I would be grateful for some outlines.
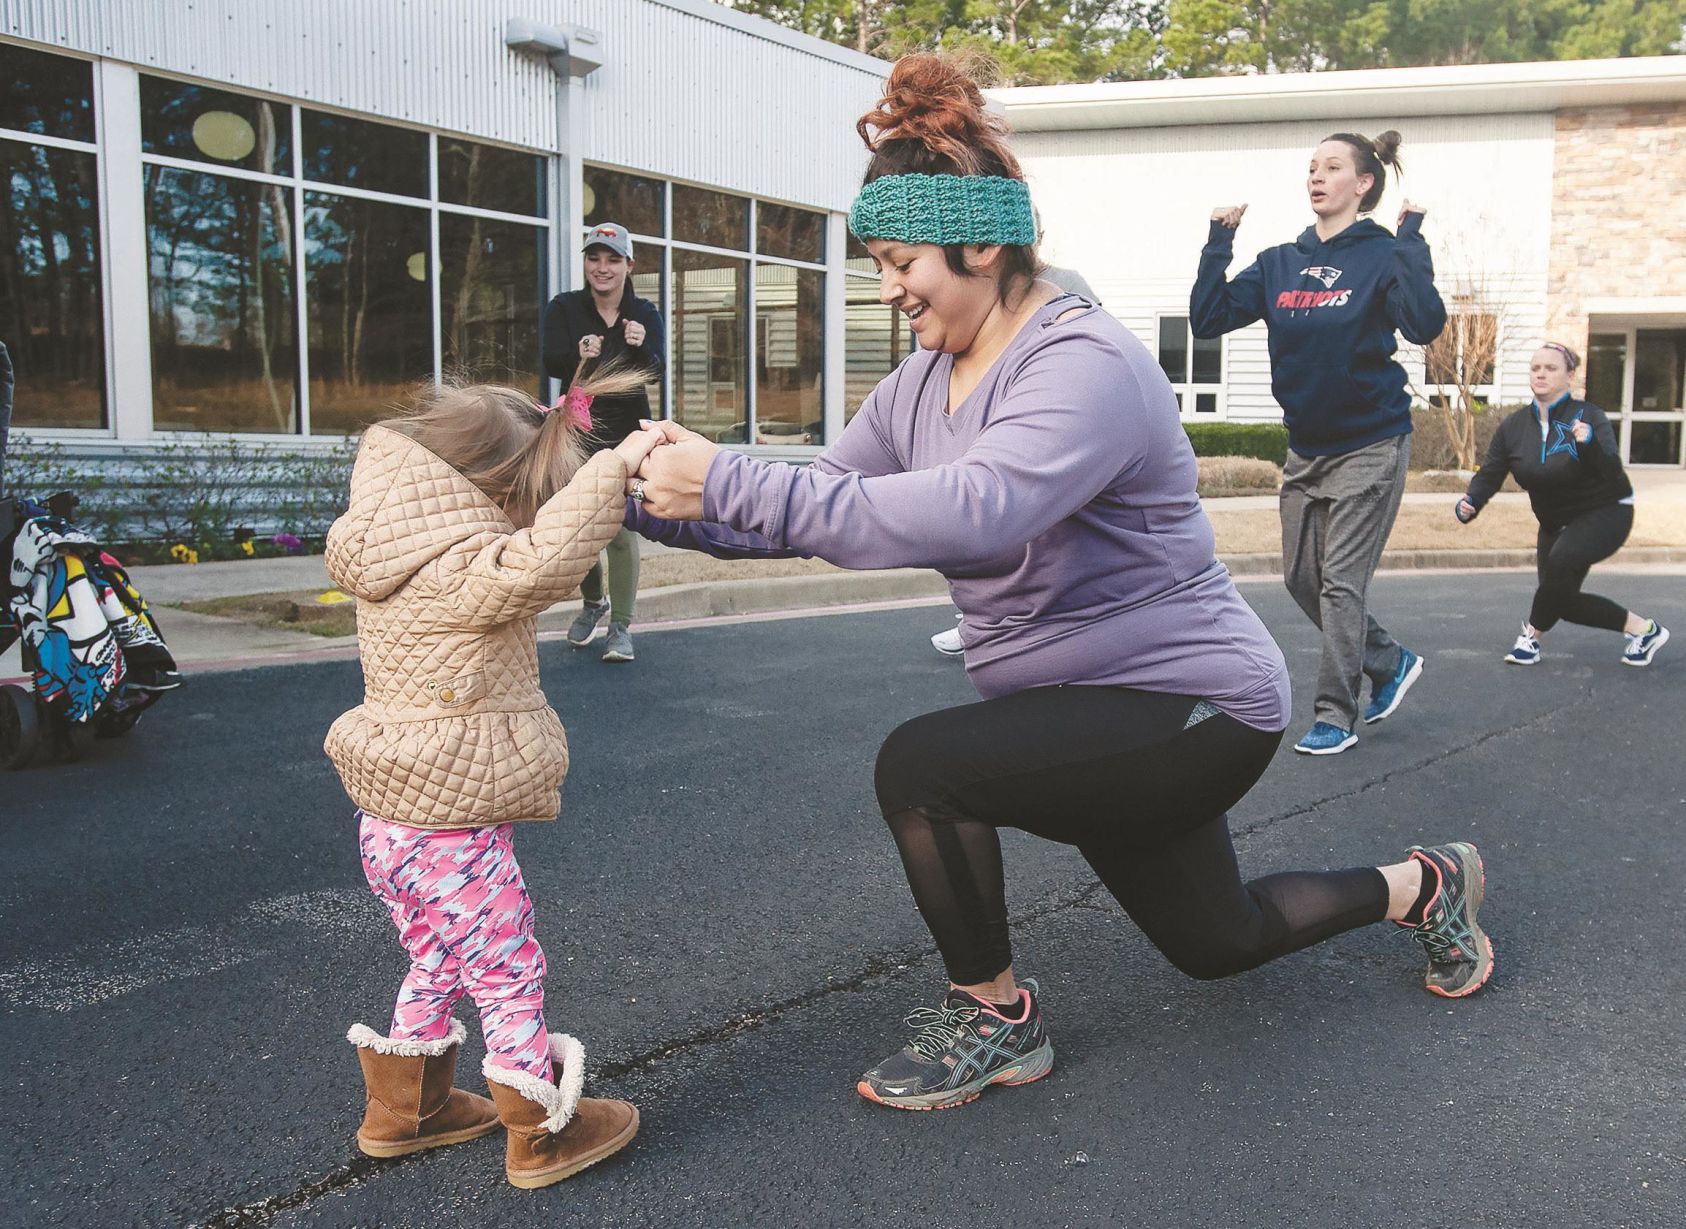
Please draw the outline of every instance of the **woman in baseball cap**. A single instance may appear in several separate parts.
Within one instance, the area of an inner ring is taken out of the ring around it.
[[[635,266],[633,242],[624,225],[606,221],[589,229],[584,242],[586,287],[558,295],[548,305],[544,319],[542,356],[547,374],[567,385],[571,380],[611,366],[643,371],[651,381],[659,378],[664,364],[665,330],[656,304],[633,294],[629,278]],[[634,616],[640,561],[638,534],[623,528],[582,583],[583,607],[566,635],[575,648],[587,645],[606,614],[610,622],[602,656],[604,662],[631,662],[635,656],[629,628]],[[594,400],[588,446],[593,452],[608,448],[639,429],[639,421],[653,416],[646,392],[643,388],[618,396],[600,396]]]

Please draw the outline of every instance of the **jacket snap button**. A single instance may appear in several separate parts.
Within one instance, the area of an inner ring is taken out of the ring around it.
[[[441,701],[448,703],[455,699],[455,690],[450,688],[445,688],[438,693]]]

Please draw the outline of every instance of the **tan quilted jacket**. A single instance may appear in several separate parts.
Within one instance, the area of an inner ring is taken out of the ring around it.
[[[533,528],[517,531],[501,509],[456,470],[402,433],[372,427],[363,439],[352,477],[349,509],[329,530],[326,563],[334,582],[358,599],[357,622],[366,701],[334,721],[324,746],[353,802],[374,816],[419,827],[458,828],[557,818],[569,754],[563,727],[539,687],[535,616],[574,590],[623,522],[626,466],[611,450],[598,453],[538,513]]]

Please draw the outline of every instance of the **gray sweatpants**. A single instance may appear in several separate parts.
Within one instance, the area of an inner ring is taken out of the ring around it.
[[[1324,633],[1314,718],[1351,731],[1356,726],[1362,676],[1369,675],[1374,685],[1384,684],[1398,669],[1402,649],[1367,611],[1367,591],[1398,512],[1404,490],[1410,447],[1410,435],[1402,435],[1342,455],[1310,458],[1288,451],[1280,497],[1285,585],[1301,608]]]

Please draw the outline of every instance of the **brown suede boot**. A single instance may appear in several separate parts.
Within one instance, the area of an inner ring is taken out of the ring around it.
[[[374,1157],[391,1157],[478,1138],[494,1130],[498,1124],[497,1109],[489,1099],[453,1087],[456,1057],[467,1032],[461,1022],[453,1019],[447,1037],[437,1041],[394,1040],[358,1023],[346,1035],[357,1048],[366,1086],[366,1111],[356,1140],[361,1152]]]
[[[623,1148],[635,1135],[640,1121],[637,1108],[625,1101],[583,1098],[584,1050],[571,1035],[549,1034],[553,1083],[493,1065],[490,1054],[483,1064],[483,1072],[507,1132],[506,1175],[510,1184],[530,1190],[562,1181]]]

